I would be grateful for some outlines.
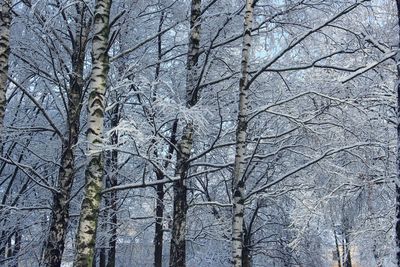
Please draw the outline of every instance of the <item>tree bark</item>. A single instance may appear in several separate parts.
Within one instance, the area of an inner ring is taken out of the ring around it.
[[[338,267],[342,267],[341,264],[340,247],[339,249],[338,239],[337,237],[336,230],[334,230],[334,237],[335,241],[336,253],[337,257]]]
[[[156,190],[157,190],[156,209],[156,215],[155,234],[153,244],[154,242],[154,266],[157,267],[162,267],[163,242],[163,227],[162,222],[163,222],[164,200],[164,189],[163,184],[158,184]],[[164,175],[157,175],[157,180],[159,176],[164,177]]]
[[[156,191],[157,197],[156,196],[155,228],[155,233],[153,242],[154,246],[154,267],[162,267],[163,243],[163,227],[162,222],[163,224],[164,204],[164,184],[160,184],[156,186]],[[164,19],[164,12],[161,12],[159,23],[158,32],[159,34],[157,38],[157,62],[155,70],[155,77],[156,83],[159,78],[161,65],[162,53],[162,35],[159,33],[162,31],[162,27]],[[165,179],[161,170],[156,170],[156,174],[157,180]],[[155,151],[157,157],[159,152]],[[155,96],[154,94],[153,100],[155,100]]]
[[[251,232],[250,234],[248,230],[247,232],[244,226],[244,240],[243,253],[242,251],[243,256],[242,257],[243,261],[242,266],[245,267],[250,267],[252,266],[251,249],[250,251],[251,245]]]
[[[72,68],[72,72],[70,76],[70,83],[68,95],[67,126],[67,136],[62,143],[62,152],[59,173],[58,183],[57,187],[59,192],[53,194],[53,200],[50,224],[50,229],[47,240],[44,247],[43,260],[43,265],[50,267],[57,267],[61,265],[62,257],[64,249],[69,219],[69,203],[72,185],[74,180],[75,172],[75,161],[74,148],[78,141],[80,125],[80,119],[82,103],[82,95],[84,88],[83,73],[86,48],[88,33],[88,27],[82,18],[81,25],[77,28],[75,40],[71,40],[74,51],[71,56]],[[83,6],[82,16],[85,12]]]
[[[85,189],[83,201],[81,207],[78,230],[76,236],[76,247],[77,251],[74,263],[76,267],[92,266],[94,253],[99,209],[101,197],[102,183],[102,179],[104,168],[102,148],[103,142],[103,127],[105,107],[105,97],[107,78],[109,67],[108,45],[109,43],[109,21],[111,4],[111,0],[97,0],[95,5],[93,47],[92,52],[93,58],[91,78],[91,84],[88,102],[88,130],[87,134],[88,150],[88,164],[85,174]]]
[[[3,143],[4,135],[3,137],[4,120],[6,105],[6,89],[8,78],[8,74],[10,47],[10,32],[12,16],[11,15],[11,0],[0,0],[0,6],[1,10],[0,11],[0,156],[2,153],[3,147]]]
[[[344,244],[343,253],[345,254],[344,261],[344,267],[352,267],[351,253],[351,249],[349,237],[349,235],[346,230],[344,233]]]
[[[395,185],[396,191],[396,224],[395,228],[396,252],[397,266],[400,266],[400,54],[398,51],[396,56],[397,76],[397,105],[396,109],[397,121],[397,156],[396,160],[397,166],[397,177]],[[400,0],[396,0],[397,7],[398,25],[398,46],[400,49]]]
[[[109,212],[110,220],[110,233],[111,235],[108,242],[109,249],[107,257],[107,267],[115,267],[116,253],[117,229],[118,218],[117,217],[117,204],[118,200],[117,195],[117,191],[111,191],[109,197],[109,201],[111,208]],[[110,172],[109,183],[110,187],[116,186],[118,182],[118,172],[119,168],[118,163],[118,151],[114,148],[111,153],[111,168]],[[111,112],[111,128],[117,127],[120,119],[119,113],[120,109],[118,102]],[[117,146],[118,142],[118,134],[114,131],[111,136],[111,146]]]
[[[245,168],[246,162],[245,157],[246,153],[247,121],[247,116],[249,109],[249,98],[248,77],[249,58],[251,43],[251,35],[253,16],[253,0],[246,0],[246,5],[244,21],[244,32],[241,65],[241,76],[239,84],[239,100],[238,117],[236,133],[236,147],[233,178],[232,198],[233,204],[232,233],[232,254],[233,266],[238,267],[242,267],[243,234],[245,189]]]
[[[154,267],[162,267],[163,240],[163,228],[162,221],[163,223],[164,200],[164,184],[158,184],[156,188],[157,193],[156,208],[156,221],[154,243],[155,250],[154,251]],[[164,164],[165,169],[168,167],[169,161],[172,157],[176,143],[176,134],[178,121],[176,119],[173,123],[171,133],[170,142],[167,159]],[[162,171],[158,170],[156,171],[157,180],[164,180],[165,176]]]
[[[175,176],[181,179],[173,184],[174,198],[172,234],[170,250],[170,258],[169,267],[182,267],[186,266],[186,216],[188,208],[187,199],[187,191],[186,180],[188,173],[189,166],[187,162],[190,157],[193,144],[193,138],[194,128],[193,123],[189,121],[184,127],[181,139],[178,143],[177,162],[175,172]],[[197,103],[198,97],[197,83],[199,78],[198,75],[198,63],[200,43],[200,32],[201,0],[191,0],[191,12],[190,25],[189,42],[187,64],[186,89],[186,104],[187,108],[191,108]]]

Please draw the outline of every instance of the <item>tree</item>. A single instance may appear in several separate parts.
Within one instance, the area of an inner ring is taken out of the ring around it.
[[[239,98],[238,119],[236,131],[235,158],[233,177],[232,198],[233,205],[232,224],[232,252],[233,266],[240,267],[243,265],[242,259],[243,255],[243,243],[244,215],[245,195],[246,149],[247,126],[249,109],[249,86],[248,82],[249,78],[249,62],[251,42],[251,35],[252,29],[254,4],[252,0],[247,0],[244,21],[244,30],[242,50],[241,71],[241,76],[239,84]]]
[[[226,266],[234,263],[240,266],[322,266],[347,262],[360,265],[392,266],[395,245],[393,221],[395,214],[396,141],[397,114],[394,94],[396,70],[397,36],[395,2],[387,0],[374,1],[302,0],[278,1],[185,0],[114,1],[107,19],[108,38],[99,38],[93,28],[95,1],[26,0],[13,2],[11,45],[7,90],[7,112],[2,133],[3,152],[0,159],[0,249],[4,247],[0,264],[43,265],[72,265],[74,256],[78,266],[161,266],[167,264],[185,266]],[[109,60],[102,71],[94,65],[108,56]],[[101,79],[102,90],[96,87],[97,78]],[[82,133],[87,127],[90,139]],[[244,15],[248,26],[243,29]],[[97,49],[102,39],[103,50]],[[89,105],[90,115],[83,107]]]
[[[186,242],[187,212],[188,208],[187,199],[187,179],[189,166],[187,162],[191,155],[193,146],[194,125],[189,119],[183,129],[182,135],[177,145],[177,156],[175,174],[179,179],[173,186],[174,192],[173,219],[169,266],[174,267],[182,267],[186,266]],[[197,103],[199,95],[198,88],[199,71],[198,60],[199,60],[201,15],[201,0],[192,0],[191,4],[190,27],[189,40],[187,62],[186,87],[186,107],[189,109]]]
[[[67,134],[62,139],[61,157],[57,191],[53,193],[52,216],[50,224],[50,229],[44,249],[43,262],[46,266],[60,266],[64,249],[65,241],[69,219],[69,215],[71,191],[76,172],[75,163],[74,149],[78,141],[80,126],[81,112],[83,93],[85,88],[84,73],[84,69],[86,50],[90,28],[87,6],[81,2],[75,5],[76,11],[74,21],[76,24],[75,33],[71,33],[73,25],[69,26],[70,30],[71,53],[71,71],[69,83],[69,89],[67,93],[68,105],[66,126],[67,130]],[[62,14],[65,18],[67,15],[62,10]]]
[[[96,0],[94,19],[94,35],[92,43],[93,57],[91,79],[91,89],[89,93],[88,108],[88,130],[87,134],[88,148],[88,163],[85,175],[85,193],[80,212],[79,225],[76,237],[76,249],[75,266],[92,266],[98,217],[100,202],[101,198],[102,182],[104,168],[102,148],[103,140],[103,126],[105,107],[105,94],[107,83],[107,76],[109,68],[108,48],[109,46],[109,20],[111,5],[111,0]]]
[[[12,15],[12,4],[11,0],[2,0],[0,3],[0,58],[0,131],[3,131],[4,125],[4,119],[6,107],[6,92],[8,77],[9,60],[10,48],[10,34]],[[1,147],[0,151],[2,151],[3,141],[3,133],[1,133],[0,139]]]

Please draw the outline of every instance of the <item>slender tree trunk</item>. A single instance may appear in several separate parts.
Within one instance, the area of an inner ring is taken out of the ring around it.
[[[251,250],[250,252],[251,242],[251,236],[249,232],[247,231],[246,230],[244,226],[244,243],[242,255],[243,261],[242,266],[245,267],[251,267],[252,265]]]
[[[105,105],[105,95],[108,71],[109,67],[108,47],[109,41],[109,20],[111,4],[111,0],[97,0],[95,5],[94,26],[93,46],[92,53],[93,57],[91,79],[91,84],[88,102],[88,130],[87,134],[88,150],[88,164],[85,174],[85,189],[83,201],[81,207],[78,230],[76,236],[76,256],[74,264],[77,267],[92,266],[95,244],[99,209],[101,197],[102,183],[102,179],[104,168],[102,148],[103,128]]]
[[[15,233],[14,234],[14,246],[12,252],[13,262],[11,265],[11,267],[17,267],[19,266],[18,261],[18,254],[21,248],[22,236],[20,229],[17,228]]]
[[[236,147],[234,167],[232,195],[233,205],[232,232],[232,254],[233,266],[238,267],[242,267],[243,232],[244,215],[245,185],[245,176],[244,172],[246,163],[245,158],[246,153],[247,121],[247,116],[249,108],[249,89],[247,85],[248,81],[248,71],[251,42],[251,35],[253,15],[253,0],[246,0],[246,8],[244,22],[244,34],[242,51],[241,70],[241,76],[239,86],[239,103],[238,118],[236,134]]]
[[[11,245],[12,240],[13,232],[8,238],[6,248],[6,258],[10,258],[12,255],[12,243]]]
[[[164,189],[163,184],[159,184],[156,189],[157,193],[156,206],[156,215],[155,234],[153,244],[154,242],[154,266],[157,267],[162,267],[163,244],[163,227],[162,222],[163,222],[164,200]],[[159,177],[164,177],[164,175],[157,175],[157,179],[159,179]]]
[[[115,266],[116,251],[117,229],[118,218],[117,217],[117,204],[118,200],[116,191],[112,191],[103,196],[105,208],[103,212],[103,222],[101,230],[102,232],[111,234],[108,239],[108,234],[105,238],[99,253],[99,267],[110,267]],[[108,170],[105,181],[106,185],[105,187],[109,188],[117,185],[118,181],[118,173],[119,169],[118,162],[118,149],[112,149],[108,154],[106,165],[106,169]],[[110,111],[109,114],[111,118],[110,124],[110,128],[113,129],[118,126],[120,119],[120,106],[118,96],[117,94],[115,99],[116,103]],[[118,136],[117,132],[113,131],[110,137],[110,143],[112,147],[116,147],[118,144]]]
[[[184,158],[188,158],[189,154],[184,154],[184,156],[178,159],[178,163],[176,175],[182,179],[175,183],[173,188],[174,194],[174,200],[173,217],[172,236],[170,252],[170,267],[183,267],[187,265],[185,261],[186,257],[186,216],[188,207],[187,203],[186,174],[183,170],[185,168],[184,163]],[[192,143],[188,141],[186,148],[191,150]]]
[[[243,265],[241,266],[246,267],[251,267],[252,265],[251,257],[249,248],[245,246],[243,248]]]
[[[345,230],[344,237],[344,241],[345,247],[343,248],[345,256],[345,258],[344,267],[352,267],[351,251],[350,240],[348,233]]]
[[[11,0],[0,0],[0,55],[0,156],[2,153],[3,147],[3,143],[4,135],[3,137],[4,120],[6,105],[6,89],[8,77],[9,58],[10,48],[10,32],[12,16],[11,15]]]
[[[163,227],[164,201],[164,185],[159,183],[156,187],[156,192],[157,196],[156,201],[156,210],[155,214],[156,218],[155,225],[155,233],[153,242],[154,246],[154,267],[162,267],[163,243]],[[159,78],[161,65],[162,53],[162,37],[161,32],[164,19],[164,13],[162,10],[160,17],[158,31],[159,34],[157,38],[157,61],[155,72],[155,80],[157,81]],[[165,178],[164,173],[160,170],[156,170],[156,174],[157,180],[161,180]],[[174,122],[175,127],[172,131],[171,137],[171,143],[177,142],[172,139],[175,139],[176,127],[176,122]],[[168,157],[171,157],[173,150],[173,146],[170,145]],[[154,92],[153,101],[155,101],[156,93],[158,92]],[[158,152],[155,150],[156,157],[158,156]],[[167,160],[164,165],[168,164]]]
[[[381,259],[377,250],[377,248],[376,244],[374,244],[373,249],[373,253],[376,265],[376,267],[383,267],[383,264]]]
[[[110,233],[111,235],[108,242],[109,247],[107,263],[107,267],[115,267],[116,253],[117,229],[118,218],[117,217],[117,206],[118,200],[117,195],[117,191],[111,191],[109,197],[109,202],[112,208],[109,210],[110,222]],[[118,151],[114,148],[111,153],[111,170],[110,174],[109,181],[111,187],[116,186],[118,182],[118,172],[119,168],[118,163]],[[117,127],[120,119],[119,112],[120,108],[118,102],[111,112],[111,128]],[[118,134],[114,131],[111,136],[111,144],[116,147],[118,143]]]
[[[339,247],[338,240],[336,232],[336,230],[334,230],[334,235],[335,243],[337,258],[338,263],[338,267],[342,267],[341,264],[340,248]]]
[[[188,122],[184,127],[181,139],[178,143],[177,163],[175,171],[175,175],[181,179],[173,184],[174,197],[173,204],[173,217],[172,234],[170,250],[170,258],[169,267],[182,267],[186,266],[186,216],[188,208],[187,199],[187,192],[186,181],[189,167],[187,162],[190,157],[193,144],[193,136],[194,130],[192,122]],[[198,63],[200,43],[200,30],[201,0],[191,0],[191,12],[190,27],[189,42],[187,64],[186,91],[186,105],[189,109],[196,104],[198,99],[197,85],[198,79]]]
[[[345,240],[342,236],[341,240],[342,244],[342,255],[341,259],[342,261],[342,266],[346,267],[345,266],[346,262],[346,255],[345,251],[346,252],[345,244]]]
[[[397,177],[395,185],[396,189],[396,227],[395,231],[396,239],[395,237],[396,243],[396,250],[397,266],[400,267],[400,52],[398,52],[396,56],[397,74],[397,105],[396,109],[397,121],[397,157],[396,161],[397,165]],[[400,49],[400,0],[396,0],[397,7],[398,25],[398,46]]]
[[[82,93],[84,89],[83,73],[87,39],[88,29],[82,16],[81,26],[77,28],[75,40],[72,39],[74,51],[71,56],[72,68],[72,72],[70,76],[70,86],[68,94],[67,127],[67,136],[62,143],[62,152],[59,172],[58,185],[59,192],[53,194],[53,201],[50,225],[50,229],[48,237],[44,247],[43,260],[44,266],[53,267],[57,267],[61,265],[62,257],[64,249],[69,219],[69,203],[72,185],[74,180],[75,172],[75,161],[74,148],[78,141],[80,123],[81,105]],[[81,15],[84,16],[84,9]]]
[[[99,267],[107,267],[107,262],[109,247],[109,241],[108,236],[110,224],[110,218],[109,214],[110,206],[110,194],[106,194],[103,196],[104,202],[104,210],[101,217],[99,216],[102,221],[100,230],[103,234],[106,233],[103,238],[100,247],[98,255],[99,259]],[[111,166],[111,152],[107,150],[107,159],[105,163],[105,169],[108,170],[107,174],[104,180],[105,184],[105,188],[110,188],[111,186],[112,167]],[[96,252],[94,256],[96,258]]]
[[[104,243],[99,252],[99,267],[106,267],[107,262],[106,245],[106,239],[104,239]],[[104,223],[102,224],[101,231],[103,232],[107,232],[108,227],[107,229],[108,212],[105,210],[103,215],[104,217]],[[108,205],[106,201],[105,204],[106,207]]]
[[[156,222],[154,242],[154,248],[155,246],[154,255],[154,267],[162,267],[163,238],[163,228],[162,221],[163,223],[164,200],[164,184],[158,184],[156,188],[157,192],[156,209]],[[176,119],[173,123],[171,131],[170,144],[168,150],[168,155],[163,167],[165,169],[168,167],[169,161],[172,157],[176,143],[176,134],[178,122]],[[158,180],[162,180],[166,177],[161,170],[157,170],[156,175]]]

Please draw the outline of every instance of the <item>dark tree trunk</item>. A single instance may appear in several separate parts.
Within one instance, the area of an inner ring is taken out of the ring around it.
[[[117,191],[113,191],[109,193],[109,202],[111,206],[109,211],[110,221],[110,237],[108,243],[109,248],[107,260],[107,267],[115,267],[116,253],[117,231],[117,222],[118,224],[117,211],[118,207],[117,206],[118,200],[117,195]],[[118,151],[114,148],[111,153],[111,168],[110,172],[109,181],[110,187],[116,186],[118,183],[118,172],[119,168],[118,163]],[[120,107],[118,102],[112,110],[111,119],[111,128],[117,127],[120,119],[120,113],[119,115]],[[111,146],[118,146],[118,134],[114,131],[111,136]]]
[[[174,207],[173,212],[174,214],[172,231],[173,237],[171,241],[170,263],[170,267],[182,267],[186,266],[186,216],[188,207],[187,202],[187,192],[185,177],[183,177],[180,181],[174,184]]]
[[[251,250],[251,237],[247,231],[245,231],[244,236],[244,242],[242,254],[242,266],[245,267],[251,267],[252,265]]]
[[[337,257],[338,267],[343,267],[341,266],[341,262],[340,258],[341,258],[340,254],[340,250],[339,246],[338,241],[336,230],[334,230],[334,237],[335,241],[336,253]]]
[[[189,169],[188,161],[190,157],[193,144],[193,138],[194,128],[193,123],[188,121],[183,130],[182,136],[178,144],[177,160],[175,172],[175,176],[181,179],[173,184],[174,200],[172,234],[170,250],[170,258],[169,267],[186,267],[186,217],[188,208],[187,199],[187,191],[186,180],[188,175]],[[199,77],[198,73],[198,61],[200,53],[200,32],[201,0],[191,0],[191,11],[190,26],[189,41],[187,61],[186,92],[186,104],[187,108],[193,107],[197,102],[199,97],[197,87]]]
[[[102,243],[98,252],[99,262],[99,267],[106,267],[107,261],[107,238],[105,237],[102,241]],[[100,231],[103,233],[107,233],[108,231],[108,224],[109,216],[108,209],[104,209],[101,219],[102,219],[102,222]],[[104,206],[107,207],[109,206],[109,199],[108,194],[107,194],[103,196],[104,202]],[[110,170],[110,160],[107,160],[106,165],[108,170],[109,168]],[[106,188],[110,187],[109,186],[108,179],[107,177],[106,184]],[[95,259],[94,262],[95,264]]]
[[[118,224],[117,211],[118,207],[117,204],[118,200],[116,190],[103,195],[105,208],[102,217],[103,222],[101,232],[110,234],[105,237],[99,252],[99,267],[115,267],[117,232],[117,222]],[[109,188],[117,185],[118,181],[118,173],[119,169],[118,162],[118,149],[112,149],[107,158],[106,167],[107,171],[105,180],[106,188]],[[111,129],[115,128],[118,124],[120,119],[120,105],[118,102],[118,96],[114,99],[117,103],[110,112],[111,119],[110,124]],[[110,137],[110,144],[115,148],[118,144],[118,134],[114,131]]]
[[[157,190],[156,209],[156,222],[155,227],[154,248],[154,266],[157,267],[162,267],[163,242],[163,228],[162,221],[163,223],[164,197],[164,189],[163,184],[158,184],[156,190]],[[157,179],[159,179],[159,176],[157,176]],[[164,177],[163,175],[160,177]]]
[[[345,256],[344,267],[352,267],[351,250],[350,242],[349,237],[347,232],[345,232],[344,235],[344,250]]]
[[[163,227],[162,222],[163,224],[164,200],[164,184],[158,184],[156,188],[157,193],[156,208],[156,221],[154,243],[155,248],[154,253],[154,267],[162,267],[162,262],[163,240]],[[178,123],[177,119],[173,123],[171,131],[170,142],[167,159],[164,163],[164,170],[169,166],[169,161],[172,157],[177,140],[176,139],[176,134]],[[165,176],[162,171],[158,170],[156,173],[157,177],[157,180],[164,180]]]
[[[153,242],[154,246],[154,267],[162,267],[163,243],[163,225],[164,199],[164,185],[159,183],[156,187],[157,198],[156,199],[156,211],[155,234]],[[157,81],[159,77],[160,73],[162,54],[162,36],[161,34],[164,17],[164,12],[162,12],[160,18],[159,23],[157,43],[158,52],[157,55],[158,62],[156,66],[155,75],[155,80]],[[161,180],[165,178],[163,172],[159,170],[156,171],[157,180]],[[171,139],[173,139],[172,136],[175,136],[176,128],[172,132]],[[169,151],[169,158],[173,151],[173,146],[171,151]],[[155,100],[155,94],[152,99]],[[158,154],[156,150],[154,154]],[[168,161],[165,163],[168,164]]]
[[[106,262],[107,264],[106,257],[106,249],[107,248],[103,247],[100,249],[99,256],[99,267],[106,267]]]
[[[74,148],[78,141],[80,125],[80,117],[82,105],[82,95],[84,88],[83,74],[87,36],[89,28],[85,23],[83,18],[86,8],[83,7],[81,14],[82,18],[81,25],[77,30],[77,35],[75,40],[71,40],[75,49],[71,56],[72,68],[72,72],[70,76],[70,86],[68,94],[67,129],[67,134],[62,143],[62,152],[59,173],[58,187],[59,192],[53,194],[53,200],[49,234],[44,247],[43,260],[44,266],[51,267],[57,267],[61,265],[62,258],[69,219],[70,194],[75,174],[75,163]]]

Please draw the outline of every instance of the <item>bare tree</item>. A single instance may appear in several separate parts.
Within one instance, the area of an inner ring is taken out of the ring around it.
[[[102,181],[104,168],[102,148],[103,140],[103,126],[105,107],[105,94],[107,83],[107,76],[109,68],[109,59],[108,55],[109,39],[109,20],[111,5],[111,0],[97,0],[95,8],[94,20],[93,53],[93,57],[91,79],[91,88],[89,93],[88,108],[88,131],[87,135],[88,149],[88,163],[85,175],[85,191],[80,213],[79,225],[76,237],[76,249],[75,266],[92,266],[94,251],[99,209],[101,197]]]
[[[187,212],[188,208],[187,199],[187,179],[189,167],[188,162],[192,152],[193,144],[194,126],[190,119],[184,127],[182,135],[177,146],[178,147],[176,165],[175,176],[180,179],[173,184],[174,194],[172,235],[171,239],[170,258],[169,266],[173,267],[182,267],[186,266],[186,242]],[[198,64],[200,48],[201,4],[201,0],[191,0],[191,7],[189,42],[187,61],[186,88],[186,107],[189,109],[197,103],[199,94],[197,85],[199,77],[198,73],[199,69]]]
[[[71,71],[69,83],[69,89],[67,93],[68,102],[67,119],[67,135],[62,139],[61,158],[57,190],[53,195],[52,215],[48,237],[44,248],[43,263],[47,266],[60,266],[64,249],[65,241],[69,219],[69,215],[71,191],[76,172],[75,163],[74,149],[78,141],[80,127],[80,123],[83,94],[85,87],[83,75],[85,60],[86,48],[90,28],[86,4],[76,3],[76,16],[74,20],[77,24],[74,34],[70,33],[72,53],[71,55]],[[63,14],[64,18],[67,15]]]
[[[247,124],[249,108],[249,88],[248,84],[249,76],[249,62],[251,42],[251,35],[253,19],[253,12],[254,8],[252,0],[247,0],[246,5],[244,21],[244,32],[242,49],[241,70],[241,76],[239,84],[239,102],[237,126],[236,130],[235,159],[233,176],[232,199],[233,204],[232,225],[232,252],[233,266],[238,267],[242,267],[243,239],[245,199],[245,190],[246,150]]]

